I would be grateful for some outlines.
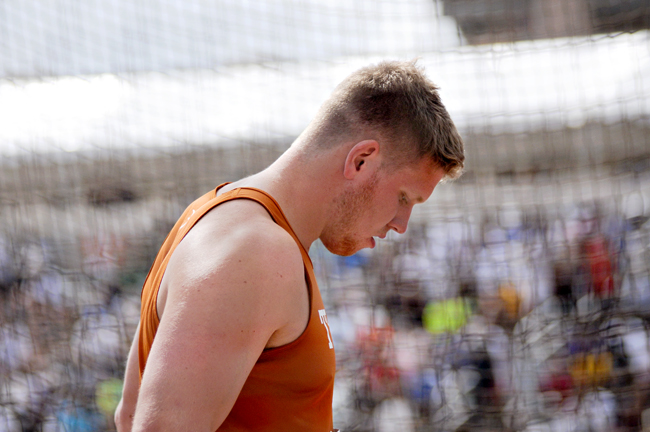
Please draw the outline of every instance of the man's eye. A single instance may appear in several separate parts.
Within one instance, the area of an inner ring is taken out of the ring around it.
[[[402,204],[406,205],[407,203],[408,205],[408,199],[406,195],[404,194],[402,194],[400,198]]]

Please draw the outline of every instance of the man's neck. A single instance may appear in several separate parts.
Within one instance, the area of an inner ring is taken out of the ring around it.
[[[279,204],[302,245],[308,250],[313,242],[319,238],[331,214],[332,203],[340,186],[336,174],[338,168],[336,164],[337,158],[333,152],[326,152],[317,156],[306,155],[292,147],[266,169],[254,175],[236,182],[233,186],[238,187],[247,186],[261,189],[269,193]]]

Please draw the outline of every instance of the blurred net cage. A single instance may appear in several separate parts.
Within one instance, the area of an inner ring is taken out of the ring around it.
[[[428,203],[415,208],[407,234],[389,237],[376,248],[347,258],[335,257],[317,243],[311,249],[338,355],[334,406],[335,427],[345,431],[650,431],[650,222],[650,0],[246,0],[75,1],[71,0],[9,0],[0,3],[0,411],[0,431],[114,431],[112,416],[120,394],[126,356],[138,322],[140,288],[159,246],[184,207],[206,190],[264,169],[292,143],[337,83],[356,68],[385,59],[417,59],[439,90],[465,141],[467,154],[466,173],[457,181],[440,185]]]

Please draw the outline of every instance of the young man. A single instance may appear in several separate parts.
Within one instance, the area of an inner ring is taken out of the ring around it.
[[[414,204],[425,202],[441,179],[459,176],[464,160],[463,144],[433,85],[413,63],[387,62],[357,71],[339,85],[308,127],[276,162],[260,173],[213,190],[189,206],[164,243],[143,287],[141,321],[128,358],[122,401],[115,415],[119,431],[330,431],[332,427],[331,403],[335,368],[334,352],[326,316],[307,252],[317,238],[334,254],[350,255],[365,247],[374,247],[376,237],[384,238],[390,229],[404,234]]]

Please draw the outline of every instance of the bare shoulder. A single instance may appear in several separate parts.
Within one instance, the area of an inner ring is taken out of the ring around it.
[[[287,231],[275,223],[263,206],[251,200],[241,199],[224,203],[207,213],[190,231],[177,249],[179,259],[191,259],[204,265],[201,270],[218,270],[227,264],[236,268],[240,260],[250,263],[257,261],[258,266],[250,271],[258,270],[264,272],[271,269],[277,272],[286,273],[297,270],[302,274],[302,259],[298,245]]]
[[[244,301],[250,313],[256,313],[255,307],[264,307],[272,311],[267,323],[280,329],[296,318],[291,315],[298,303],[303,301],[305,293],[304,271],[302,257],[298,246],[291,235],[273,221],[265,208],[253,201],[242,199],[222,204],[206,214],[190,231],[176,249],[169,262],[163,282],[165,297],[170,296],[187,300],[196,297],[200,305],[227,302],[239,308]],[[164,314],[159,303],[159,314]]]
[[[300,335],[308,321],[309,305],[300,250],[290,234],[274,223],[264,208],[251,201],[238,200],[222,204],[208,213],[194,226],[172,254],[159,291],[158,306],[160,321],[141,382],[133,429],[147,425],[154,430],[187,430],[188,419],[192,419],[192,430],[216,430],[231,409],[246,380],[264,349],[290,342]]]

